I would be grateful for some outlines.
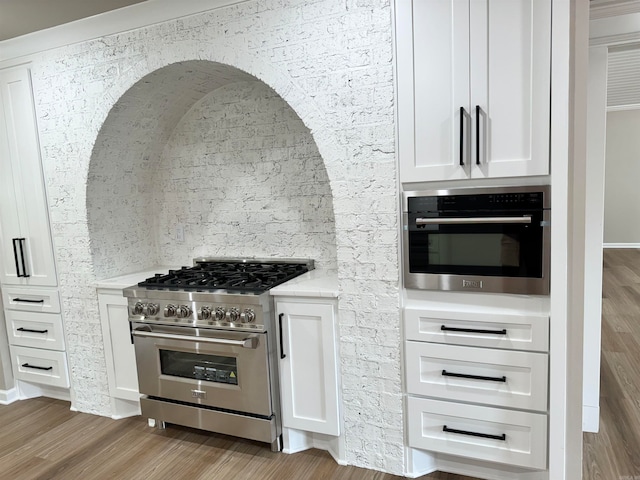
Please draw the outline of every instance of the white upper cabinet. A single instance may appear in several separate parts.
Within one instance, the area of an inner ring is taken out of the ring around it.
[[[53,286],[57,284],[50,232],[46,197],[41,164],[29,68],[22,67],[0,71],[0,254],[0,280],[3,284],[18,285]]]
[[[506,177],[549,174],[551,0],[397,0],[396,21],[398,76],[398,109],[400,173],[402,183],[492,177]]]

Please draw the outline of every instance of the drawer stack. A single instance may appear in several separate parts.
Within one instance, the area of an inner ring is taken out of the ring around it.
[[[60,303],[57,290],[52,288],[29,289],[5,286],[2,291],[6,322],[14,375],[15,379],[37,384],[65,388],[70,388],[62,319],[60,312]]]
[[[549,319],[545,316],[461,311],[457,312],[407,307],[405,311],[405,350],[409,447],[536,469],[545,469],[547,461],[547,435]]]

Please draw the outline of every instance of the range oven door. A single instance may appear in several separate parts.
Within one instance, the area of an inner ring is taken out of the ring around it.
[[[519,211],[508,210],[476,213],[452,214],[405,213],[405,284],[406,288],[533,294],[547,294],[549,286],[548,278],[549,252],[549,210]]]
[[[132,323],[132,333],[134,341],[140,393],[148,396],[267,417],[273,415],[270,386],[267,337],[266,333],[250,333]]]

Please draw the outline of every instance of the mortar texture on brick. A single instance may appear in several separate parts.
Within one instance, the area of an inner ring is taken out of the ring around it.
[[[175,164],[180,138],[171,138],[182,118],[187,124],[193,104],[218,88],[238,89],[236,82],[261,80],[285,100],[310,132],[322,158],[333,198],[336,262],[340,285],[339,326],[347,461],[351,464],[396,473],[403,472],[403,426],[400,363],[400,334],[397,191],[394,125],[391,10],[387,0],[263,0],[245,2],[216,10],[42,53],[32,66],[37,115],[66,332],[75,408],[86,412],[109,415],[110,405],[96,292],[92,286],[96,279],[147,267],[146,260],[133,259],[135,251],[160,251],[162,222],[171,223],[170,208],[157,223],[151,217],[136,229],[121,232],[122,242],[102,247],[93,235],[102,221],[121,229],[157,211],[150,171],[172,159],[172,168],[184,168]],[[111,117],[129,115],[136,103],[146,115],[130,116],[133,123],[116,126]],[[327,266],[331,266],[331,245],[319,253]],[[189,159],[185,170],[194,170],[196,160]],[[108,152],[120,151],[125,158],[116,158]],[[128,218],[114,222],[115,215]],[[102,202],[99,214],[95,202]]]

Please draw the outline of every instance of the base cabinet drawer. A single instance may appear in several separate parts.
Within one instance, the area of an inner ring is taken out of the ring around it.
[[[66,356],[65,352],[47,350],[10,345],[10,350],[12,359],[13,371],[15,379],[30,382],[58,387],[67,388],[70,386],[68,373],[68,368]]]
[[[55,350],[64,350],[65,346],[64,339],[62,317],[58,314],[52,314],[6,310],[6,318],[8,339],[10,344],[14,345]]]
[[[549,316],[517,315],[498,313],[429,310],[421,308],[406,307],[404,312],[405,318],[405,330],[407,340],[470,346],[506,349],[547,352],[549,348]]]
[[[407,384],[407,392],[410,394],[491,405],[540,411],[547,411],[548,358],[547,354],[435,344],[421,342],[407,341],[405,345]]]
[[[411,447],[436,452],[537,469],[545,469],[547,462],[547,415],[420,398],[409,396],[407,400],[408,414],[408,442]]]
[[[61,313],[60,299],[56,288],[37,288],[23,287],[3,286],[2,291],[2,300],[6,310],[15,310],[36,312],[49,313]]]

